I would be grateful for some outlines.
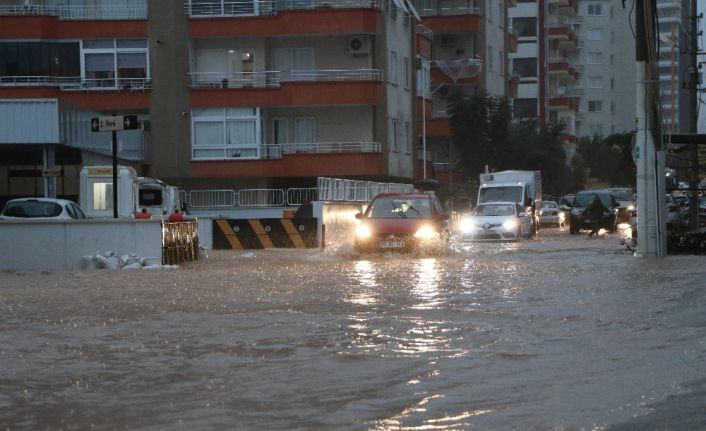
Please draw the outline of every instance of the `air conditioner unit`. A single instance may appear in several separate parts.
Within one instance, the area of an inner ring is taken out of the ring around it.
[[[348,38],[347,45],[347,49],[349,54],[354,55],[366,55],[370,53],[370,40],[369,36],[365,35],[361,35]]]

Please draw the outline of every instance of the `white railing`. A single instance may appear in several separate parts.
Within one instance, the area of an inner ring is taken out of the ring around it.
[[[308,203],[317,200],[317,196],[318,188],[291,188],[286,190],[286,201],[287,205],[292,206],[296,206]]]
[[[427,27],[421,24],[417,24],[416,27],[416,33],[420,35],[422,35],[429,38],[429,39],[433,39],[433,31]]]
[[[6,87],[10,86],[25,87],[40,87],[38,86],[58,87],[63,90],[132,90],[134,89],[143,90],[151,88],[151,80],[148,78],[127,78],[105,79],[84,79],[80,77],[63,77],[41,76],[0,76],[0,86]]]
[[[239,207],[262,207],[285,206],[285,192],[281,189],[243,189],[238,192]]]
[[[428,8],[418,10],[419,16],[447,16],[470,15],[480,15],[481,12],[479,7],[473,6],[457,6],[455,7],[450,7]]]
[[[194,190],[185,195],[189,197],[186,201],[192,208],[224,208],[235,207],[237,204],[237,193],[233,190]]]
[[[225,17],[232,16],[264,16],[277,14],[279,11],[317,9],[348,8],[359,8],[382,9],[382,0],[245,0],[241,1],[217,0],[206,2],[193,2],[186,0],[184,4],[184,10],[187,16],[193,18]]]
[[[114,20],[147,19],[147,4],[134,6],[56,6],[34,5],[22,5],[0,6],[0,15],[9,15],[24,16],[28,15],[45,16],[55,16],[63,20]]]
[[[302,143],[281,145],[281,154],[314,153],[348,153],[353,152],[376,153],[381,152],[381,144],[378,142],[319,142],[315,143]]]
[[[218,72],[189,72],[188,77],[189,86],[193,88],[218,88],[279,87],[282,82],[312,81],[317,82],[360,81],[383,81],[383,71],[378,69],[352,69],[348,70],[316,70],[272,71],[226,73]]]
[[[342,179],[320,177],[317,179],[318,189],[318,197],[320,200],[333,201],[351,201],[356,202],[365,201],[369,201],[378,194],[392,192],[410,192],[414,191],[414,187],[410,184],[394,183],[384,183],[368,181],[361,181]]]

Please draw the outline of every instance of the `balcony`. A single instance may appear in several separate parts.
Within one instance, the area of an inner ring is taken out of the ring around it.
[[[564,48],[576,48],[578,45],[578,38],[573,29],[573,26],[566,17],[559,17],[562,19],[550,19],[548,27],[548,40],[556,42]]]
[[[202,2],[191,4],[187,1],[185,5],[185,12],[189,20],[189,32],[191,37],[270,36],[311,34],[372,34],[378,32],[382,24],[380,12],[382,8],[382,0],[294,0],[280,1],[269,0],[265,1],[240,1],[236,2],[224,1]]]
[[[578,108],[578,104],[576,102],[574,98],[566,97],[551,97],[549,100],[549,109],[555,111],[572,111],[576,112]]]
[[[518,35],[516,31],[515,30],[511,30],[507,32],[508,49],[508,53],[516,53],[518,49]]]
[[[380,143],[372,142],[362,142],[360,143],[316,143],[279,146],[275,145],[264,145],[258,148],[259,157],[248,160],[241,159],[217,160],[192,160],[191,169],[193,177],[224,178],[310,177],[327,176],[372,176],[385,174],[381,171],[381,160]]]
[[[146,4],[131,7],[107,6],[41,6],[37,5],[19,6],[0,6],[0,14],[3,18],[3,24],[0,28],[0,39],[70,39],[93,38],[145,38],[149,35],[147,21],[147,8]]]
[[[477,59],[460,59],[456,60],[436,60],[432,63],[431,76],[431,80],[433,84],[438,85],[444,84],[449,85],[477,85],[481,83],[483,75],[482,70],[483,64],[481,60]]]
[[[150,104],[149,100],[150,96],[151,82],[149,78],[88,79],[77,77],[22,76],[1,76],[0,81],[0,98],[17,98],[21,99],[40,98],[57,98],[82,108],[98,110],[113,109],[149,109]]]
[[[563,58],[557,58],[553,59],[549,59],[548,72],[550,76],[557,76],[565,78],[569,78],[570,80],[577,81],[579,80],[579,72],[571,65],[567,59]]]
[[[353,104],[376,105],[380,103],[382,91],[383,71],[376,69],[357,69],[353,70],[322,70],[268,71],[245,73],[231,73],[193,72],[188,75],[189,85],[192,89],[192,107],[199,108],[222,106],[258,106],[263,107],[276,106],[329,104]]]
[[[472,5],[465,6],[445,7],[427,8],[418,10],[419,15],[422,17],[422,24],[435,33],[442,34],[462,33],[460,34],[477,33],[481,30],[481,15],[480,8]]]
[[[507,96],[510,98],[516,98],[518,97],[518,93],[520,78],[519,76],[511,76],[508,81],[508,92]]]

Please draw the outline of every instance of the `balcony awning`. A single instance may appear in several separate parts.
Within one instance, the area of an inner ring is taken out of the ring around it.
[[[473,78],[480,74],[482,70],[482,60],[473,58],[475,59],[438,60],[435,60],[435,63],[438,68],[455,82],[456,82],[460,79],[464,79]]]

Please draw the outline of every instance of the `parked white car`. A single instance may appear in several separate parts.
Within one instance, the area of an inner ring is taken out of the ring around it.
[[[480,203],[470,214],[461,218],[459,225],[460,235],[462,240],[480,241],[484,240],[497,241],[514,241],[524,237],[529,238],[532,234],[532,216],[527,214],[521,205],[511,202]]]
[[[63,199],[43,198],[19,198],[8,201],[0,214],[0,219],[9,220],[42,219],[85,219],[86,216],[78,205],[72,201]]]

